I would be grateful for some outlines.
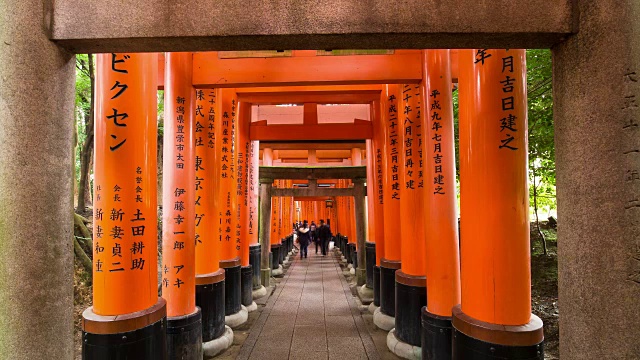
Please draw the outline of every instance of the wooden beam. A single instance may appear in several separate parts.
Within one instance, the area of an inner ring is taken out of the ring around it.
[[[335,142],[328,141],[324,142],[309,142],[306,140],[297,139],[300,141],[294,142],[270,142],[260,141],[259,146],[261,151],[265,148],[270,148],[274,150],[307,150],[311,149],[320,150],[350,150],[354,148],[366,149],[366,145],[365,141],[357,141]]]
[[[248,102],[257,105],[299,104],[309,103],[324,104],[366,104],[379,99],[382,90],[344,90],[340,91],[294,91],[272,92],[256,92],[248,93],[244,92],[238,93],[238,100]]]
[[[271,192],[272,197],[318,197],[350,196],[355,196],[357,191],[353,188],[328,188],[310,187],[308,188],[273,188]]]
[[[303,124],[308,125],[317,125],[318,123],[318,113],[317,106],[318,104],[314,102],[306,102],[305,104],[304,102],[303,115]]]
[[[300,180],[321,179],[366,179],[366,167],[364,166],[327,167],[285,167],[259,166],[259,178],[264,179],[286,179]]]
[[[373,129],[370,121],[361,120],[350,124],[330,124],[304,125],[266,125],[263,123],[252,123],[250,126],[250,139],[262,141],[275,141],[298,140],[303,138],[307,140],[360,140],[373,138]]]
[[[220,59],[217,52],[202,52],[194,54],[193,86],[199,88],[279,86],[344,85],[397,83],[398,84],[418,84],[422,78],[422,71],[420,51],[412,50],[389,55],[314,56],[300,56],[288,57]]]

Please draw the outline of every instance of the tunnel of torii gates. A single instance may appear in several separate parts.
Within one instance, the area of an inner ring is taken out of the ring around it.
[[[305,57],[226,60],[224,87],[218,85],[217,53],[110,53],[97,55],[95,145],[94,265],[93,306],[83,313],[83,359],[129,358],[144,359],[194,358],[215,354],[232,342],[232,328],[247,321],[247,311],[257,308],[252,297],[262,292],[292,249],[293,222],[327,220],[336,236],[336,253],[355,267],[361,298],[371,298],[375,324],[399,342],[421,350],[424,359],[543,359],[543,322],[531,312],[531,295],[527,169],[527,108],[525,50],[396,50],[392,56]],[[367,146],[351,150],[349,167],[274,167],[271,143],[301,141],[361,141]],[[301,124],[270,124],[266,121],[251,121],[252,105],[304,104],[304,116]],[[370,120],[356,119],[347,123],[318,123],[318,104],[369,104]],[[165,100],[163,185],[156,189],[156,90],[163,87]],[[460,236],[456,206],[455,165],[452,96],[454,80],[458,82],[460,101]],[[268,87],[270,80],[280,71],[309,77],[307,86]],[[162,261],[158,264],[156,249],[157,191],[162,191]],[[308,85],[314,81],[325,84],[339,77],[348,85]],[[158,277],[163,295],[158,297]],[[258,148],[263,147],[261,167]]]

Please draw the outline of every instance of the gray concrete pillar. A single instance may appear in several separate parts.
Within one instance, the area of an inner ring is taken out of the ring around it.
[[[578,33],[553,49],[558,211],[559,297],[560,311],[560,355],[562,359],[631,359],[640,356],[640,168],[640,26],[640,3],[636,0],[581,0],[576,2],[579,15]]]
[[[52,18],[50,1],[32,0],[3,0],[0,4],[0,145],[0,255],[0,359],[73,359],[73,272],[74,258],[72,238],[73,234],[72,204],[73,182],[72,149],[74,118],[75,61],[73,55],[62,50],[48,39]]]
[[[358,268],[356,270],[357,285],[360,286],[366,284],[366,259],[365,240],[366,236],[365,232],[366,226],[366,207],[365,194],[366,190],[364,185],[365,179],[354,179],[354,197],[355,209],[356,231],[356,239],[358,248],[357,253]]]
[[[269,263],[271,246],[270,245],[271,223],[271,195],[273,179],[268,179],[260,178],[260,192],[259,235],[259,242],[261,245],[261,281],[263,286],[267,287],[270,285],[271,267]]]

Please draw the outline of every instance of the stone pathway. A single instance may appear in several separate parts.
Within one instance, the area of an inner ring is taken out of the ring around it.
[[[332,251],[326,258],[310,253],[308,260],[296,258],[268,301],[261,314],[254,324],[236,359],[258,359],[263,360],[274,359],[381,359],[340,268]]]

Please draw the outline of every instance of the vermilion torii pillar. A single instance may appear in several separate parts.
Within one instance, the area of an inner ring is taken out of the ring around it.
[[[156,168],[157,96],[157,54],[121,54],[109,53],[96,56],[95,178],[94,237],[93,306],[83,312],[83,359],[113,358],[166,359],[166,301],[157,295],[157,172]]]
[[[374,312],[374,322],[379,328],[389,331],[395,326],[395,281],[395,273],[401,266],[400,201],[400,193],[402,164],[401,159],[401,139],[402,123],[399,111],[401,92],[400,85],[385,85],[382,94],[383,99],[382,106],[382,117],[384,125],[387,129],[385,142],[386,150],[385,156],[386,160],[386,167],[383,180],[384,188],[384,257],[380,259],[380,308]]]
[[[249,171],[251,163],[251,143],[249,137],[249,127],[251,120],[251,104],[243,102],[239,104],[235,131],[236,139],[236,185],[235,189],[237,198],[236,221],[235,235],[239,244],[239,253],[241,264],[241,303],[246,307],[248,311],[253,311],[257,310],[257,306],[254,302],[252,293],[253,289],[253,274],[252,267],[250,263],[250,231],[249,227],[250,219],[250,207],[249,203],[251,194],[249,187]]]
[[[196,157],[195,168],[195,218],[196,282],[196,305],[201,308],[202,318],[202,324],[203,352],[206,357],[214,356],[229,346],[230,342],[223,346],[219,346],[233,337],[233,332],[225,323],[224,319],[225,309],[225,270],[219,267],[220,260],[221,244],[219,240],[218,211],[220,204],[215,192],[219,177],[219,170],[217,166],[218,156],[216,149],[216,122],[221,120],[220,114],[216,113],[216,104],[220,97],[220,90],[208,89],[200,89],[196,91],[195,123],[194,132]]]
[[[283,273],[283,269],[280,263],[281,242],[280,233],[281,202],[281,197],[271,197],[271,229],[270,238],[271,260],[272,275],[277,276],[281,276]],[[283,187],[282,180],[277,180],[273,183],[275,187],[279,188]]]
[[[253,276],[252,297],[256,299],[266,295],[266,289],[262,284],[260,276],[262,249],[258,239],[259,203],[259,148],[259,141],[250,141],[249,185],[249,220],[247,228],[250,256],[249,260],[252,267]]]
[[[529,225],[527,141],[527,107],[525,50],[497,50],[475,49],[460,51],[460,124],[461,228],[461,305],[453,308],[452,320],[454,329],[452,350],[454,359],[464,359],[474,354],[483,358],[520,359],[543,359],[543,323],[537,316],[531,314],[531,291]]]
[[[371,107],[372,119],[374,127],[373,147],[374,157],[374,183],[375,190],[373,199],[368,199],[374,203],[374,221],[376,229],[375,236],[375,262],[373,265],[373,307],[369,307],[372,314],[380,304],[380,263],[385,253],[384,207],[384,186],[383,179],[387,170],[386,165],[387,158],[385,155],[387,150],[385,141],[388,130],[382,118],[381,101],[374,101]]]
[[[396,298],[395,329],[390,333],[390,337],[395,336],[400,342],[411,345],[414,349],[421,346],[421,311],[426,302],[424,203],[424,189],[427,179],[424,174],[424,140],[427,135],[422,123],[422,118],[425,108],[422,102],[421,84],[407,84],[402,86],[402,93],[398,109],[401,134],[400,154],[401,162],[400,180],[401,254],[401,269],[395,273],[395,294]],[[396,353],[399,348],[395,345],[389,348]]]
[[[236,214],[238,201],[236,189],[237,183],[236,179],[237,175],[235,160],[237,152],[234,136],[235,134],[238,115],[238,104],[235,89],[221,89],[216,91],[218,95],[215,110],[216,115],[215,132],[215,147],[217,155],[218,179],[218,185],[214,191],[219,205],[218,210],[219,240],[221,244],[220,267],[225,269],[225,323],[232,328],[239,326],[245,323],[248,317],[247,311],[241,303],[241,266],[239,254],[239,239],[236,235]]]
[[[365,288],[361,289],[367,291],[367,295],[366,302],[373,301],[373,269],[375,265],[375,255],[377,226],[375,219],[375,198],[377,190],[375,184],[375,152],[373,140],[366,140],[367,180],[367,204],[367,236],[365,244],[366,278]]]
[[[460,303],[460,282],[458,230],[455,185],[455,153],[451,74],[450,63],[450,50],[423,50],[424,71],[423,112],[423,127],[425,131],[425,149],[423,154],[425,163],[425,189],[424,193],[425,209],[427,304],[422,313],[422,355],[424,360],[451,359],[451,309]]]
[[[201,157],[196,160],[194,136],[195,91],[191,83],[193,62],[192,53],[165,53],[165,117],[163,157],[163,191],[162,274],[162,296],[167,302],[167,341],[169,358],[202,359],[202,322],[200,309],[196,307],[195,284],[196,275],[195,248],[195,166],[201,166]]]

